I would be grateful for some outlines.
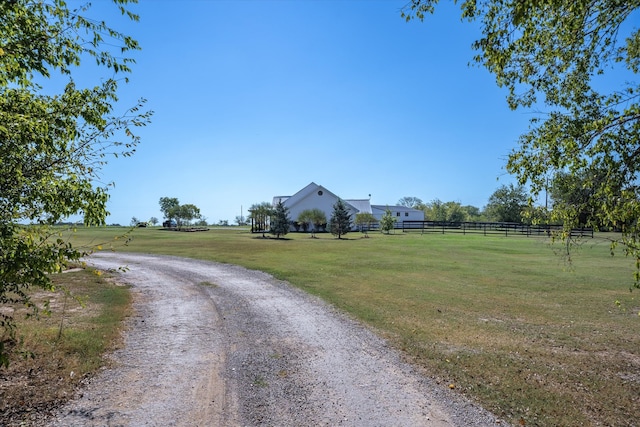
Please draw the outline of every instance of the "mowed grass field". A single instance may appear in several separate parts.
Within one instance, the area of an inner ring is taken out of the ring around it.
[[[359,233],[349,233],[343,241],[321,233],[316,240],[307,234],[289,233],[284,240],[266,239],[242,229],[232,228],[193,233],[163,231],[156,228],[135,229],[127,245],[113,238],[127,231],[123,228],[79,228],[72,238],[75,243],[103,245],[101,249],[174,255],[236,264],[264,271],[322,298],[377,330],[421,369],[453,393],[462,393],[515,425],[558,426],[640,426],[640,290],[631,291],[635,261],[621,253],[611,256],[606,234],[585,240],[567,264],[560,244],[551,245],[547,238],[531,237],[404,233],[387,234],[373,233],[366,239]]]

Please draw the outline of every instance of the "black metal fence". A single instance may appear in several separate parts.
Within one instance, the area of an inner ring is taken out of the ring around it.
[[[544,224],[534,225],[518,223],[502,222],[455,222],[433,221],[402,221],[402,232],[409,232],[418,231],[422,233],[472,233],[488,235],[492,234],[511,235],[542,236],[550,236],[551,234],[562,230],[562,225],[550,225]],[[573,237],[589,237],[593,238],[593,228],[582,227],[574,229],[570,232]]]
[[[553,233],[562,231],[563,227],[559,225],[540,224],[536,225],[507,222],[466,222],[422,221],[414,220],[410,221],[395,222],[394,229],[406,232],[437,233],[451,233],[497,235],[551,236]],[[586,227],[572,229],[571,234],[572,237],[594,237],[593,228]],[[380,230],[378,222],[365,225],[354,226],[353,231],[361,231],[363,232]],[[251,227],[251,233],[264,233],[269,232],[268,226],[256,224],[252,220]],[[308,230],[293,226],[291,231],[306,232]],[[326,224],[316,232],[326,232]]]

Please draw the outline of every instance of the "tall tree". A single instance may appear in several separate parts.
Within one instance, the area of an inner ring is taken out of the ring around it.
[[[15,0],[0,2],[0,288],[0,305],[20,303],[36,311],[38,307],[31,302],[27,290],[32,286],[51,290],[50,273],[60,271],[69,260],[78,260],[88,249],[75,247],[65,240],[49,238],[56,232],[48,227],[76,213],[82,215],[86,225],[102,225],[105,221],[109,185],[100,184],[100,170],[110,156],[132,156],[139,141],[133,130],[148,123],[151,114],[141,112],[144,101],[121,114],[114,114],[114,108],[119,84],[127,79],[116,80],[113,76],[129,73],[133,59],[127,56],[139,47],[135,40],[111,28],[103,21],[95,21],[82,17],[89,5],[73,11],[61,0]],[[72,76],[86,59],[95,60],[100,68],[112,77],[95,76],[101,83],[93,87],[78,87]],[[14,321],[3,310],[0,314],[0,325],[4,331],[0,336],[0,366],[8,364],[7,349],[14,341]],[[48,87],[50,76],[59,73],[67,85],[59,93],[55,84]],[[137,21],[139,17],[126,9],[127,0],[117,0],[116,5],[127,18]]]
[[[467,212],[464,210],[459,202],[450,201],[443,204],[443,208],[445,212],[446,217],[446,221],[451,222],[455,222],[457,223],[467,221],[468,217]]]
[[[180,205],[178,198],[166,197],[162,197],[159,199],[160,211],[162,212],[165,219],[170,221],[176,218],[177,211]]]
[[[529,131],[520,136],[518,147],[510,153],[506,170],[516,175],[520,184],[528,184],[534,197],[546,190],[547,178],[560,171],[592,180],[586,183],[598,203],[599,223],[622,228],[622,237],[611,244],[623,243],[629,255],[640,260],[640,190],[638,182],[640,175],[640,82],[635,78],[640,69],[640,29],[637,24],[640,12],[640,0],[548,0],[530,1],[510,0],[460,1],[463,18],[470,20],[480,20],[482,35],[473,45],[477,52],[474,60],[495,75],[498,85],[508,88],[507,102],[510,108],[536,108],[542,112],[531,119]],[[426,13],[433,13],[438,0],[411,0],[401,13],[408,20],[413,18],[424,19]],[[565,223],[564,237],[571,236],[566,231],[576,225],[579,218],[572,210],[583,211],[587,201],[578,201],[582,206],[568,205],[558,206],[554,213]],[[636,273],[636,287],[640,287],[640,261]]]
[[[411,196],[405,196],[398,201],[398,205],[411,208],[420,209],[424,204],[423,202],[420,198]]]
[[[443,202],[437,198],[423,206],[423,211],[424,209],[426,219],[432,221],[447,221],[447,216],[445,207]]]
[[[348,211],[344,203],[341,199],[338,199],[336,203],[333,205],[333,209],[329,225],[332,234],[336,236],[340,239],[342,235],[346,235],[350,231],[351,227],[351,215]]]
[[[472,221],[480,221],[482,217],[482,215],[479,208],[475,206],[470,205],[466,205],[461,207],[462,210],[465,211],[467,220]]]
[[[603,204],[594,190],[594,184],[608,178],[601,176],[585,176],[585,172],[582,171],[575,174],[570,174],[566,172],[559,172],[555,174],[550,183],[548,190],[551,199],[552,207],[550,211],[550,221],[556,222],[557,221],[568,222],[580,226],[585,226],[598,228],[603,225],[602,219],[606,217],[606,213],[600,210]]]
[[[249,209],[249,216],[251,220],[252,226],[252,231],[264,231],[270,229],[269,224],[270,218],[273,213],[273,207],[271,203],[267,202],[263,202],[261,203],[253,204]]]
[[[431,202],[424,205],[422,209],[424,210],[426,219],[431,221],[454,222],[463,222],[472,218],[470,212],[478,212],[480,209],[469,206],[464,207],[458,202],[453,201],[443,202],[439,199],[435,199]]]
[[[270,232],[275,235],[279,239],[281,235],[286,235],[289,231],[291,223],[289,216],[288,209],[280,200],[278,202],[273,212],[271,220],[271,227]]]
[[[192,204],[181,205],[178,198],[168,197],[161,197],[159,200],[160,209],[167,221],[175,220],[176,223],[179,228],[186,225],[191,225],[191,221],[195,219],[201,219],[202,217],[199,208]]]
[[[200,211],[198,207],[192,204],[186,204],[184,205],[180,205],[175,211],[175,218],[179,227],[186,226],[190,226],[193,219],[197,219],[201,218]]]
[[[520,223],[523,219],[523,214],[528,205],[528,196],[523,186],[515,186],[511,183],[509,186],[503,185],[498,188],[490,197],[487,205],[485,208],[485,213],[489,220],[503,222],[515,222]]]

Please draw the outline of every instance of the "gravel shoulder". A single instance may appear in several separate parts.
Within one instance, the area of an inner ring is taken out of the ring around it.
[[[88,262],[100,269],[128,268],[120,277],[134,288],[134,315],[128,320],[124,347],[110,356],[113,363],[85,384],[74,400],[70,402],[49,422],[48,426],[309,426],[494,426],[501,423],[496,417],[418,374],[376,335],[321,301],[261,272],[230,265],[174,257],[100,252],[92,256]]]

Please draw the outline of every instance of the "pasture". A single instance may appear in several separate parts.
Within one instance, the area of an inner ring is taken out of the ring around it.
[[[568,263],[560,245],[541,237],[513,237],[472,235],[401,233],[386,235],[372,232],[367,240],[359,233],[349,233],[343,241],[326,234],[310,239],[308,234],[289,233],[286,240],[265,239],[238,228],[215,229],[197,233],[166,232],[155,228],[135,229],[127,245],[115,237],[125,232],[125,228],[81,228],[67,238],[78,244],[103,245],[101,249],[175,255],[235,264],[267,272],[325,300],[372,327],[406,355],[407,359],[453,393],[461,393],[514,424],[531,426],[636,425],[640,424],[640,290],[631,291],[635,262],[621,253],[611,256],[605,234],[584,241]]]

